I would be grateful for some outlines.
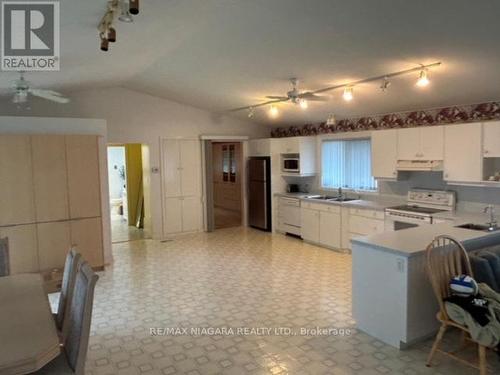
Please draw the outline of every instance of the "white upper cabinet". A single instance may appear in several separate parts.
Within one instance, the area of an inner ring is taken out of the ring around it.
[[[483,153],[484,157],[500,157],[500,121],[490,121],[492,122],[487,122],[483,124],[484,138],[484,144]]]
[[[478,182],[482,180],[482,123],[473,123],[469,124],[449,125],[445,127],[445,144],[444,167],[444,172],[443,176],[446,181],[467,182]]]
[[[443,160],[444,138],[444,126],[434,126],[432,127],[424,127],[404,129],[397,130],[398,135],[397,150],[397,156],[398,160]]]
[[[271,141],[268,137],[264,139],[257,139],[249,140],[248,143],[248,156],[253,157],[259,157],[270,156],[271,154]]]
[[[371,135],[372,175],[376,178],[396,178],[397,176],[396,166],[397,162],[397,130],[393,129],[385,130],[373,131]]]
[[[299,175],[308,176],[314,175],[316,172],[316,137],[308,136],[301,137],[295,137],[285,138],[281,140],[281,154],[298,154],[300,159],[300,171]],[[284,174],[288,174],[285,171]]]

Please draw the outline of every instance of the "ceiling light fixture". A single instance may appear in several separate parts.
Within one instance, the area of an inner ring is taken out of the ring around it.
[[[308,108],[308,101],[305,99],[300,99],[299,102],[300,107],[304,110]]]
[[[380,86],[381,91],[384,92],[388,89],[391,84],[391,83],[387,77],[384,77]]]
[[[348,86],[344,88],[343,99],[346,101],[351,101],[353,98],[353,88],[352,86]]]
[[[103,51],[108,51],[110,41],[112,43],[116,42],[117,32],[114,26],[115,19],[128,23],[133,22],[133,19],[129,13],[137,14],[139,11],[139,0],[130,0],[130,2],[123,0],[110,0],[107,4],[107,8],[105,13],[98,25],[99,36],[101,42],[100,49]],[[131,10],[134,9],[134,12]]]
[[[133,22],[133,18],[130,13],[129,8],[129,4],[125,0],[121,2],[121,13],[119,17],[118,18],[119,21],[126,23],[131,23]]]
[[[425,68],[420,71],[419,77],[416,83],[417,86],[422,87],[426,87],[430,82],[428,78],[427,71]]]
[[[288,92],[286,96],[266,96],[267,100],[248,106],[243,106],[227,110],[226,113],[229,113],[247,110],[251,107],[254,109],[287,102],[297,104],[297,99],[308,99],[308,101],[316,100],[321,101],[325,97],[317,94],[323,94],[330,91],[343,89],[343,96],[344,100],[349,101],[353,99],[353,90],[355,86],[378,81],[382,81],[380,88],[383,91],[387,90],[391,83],[390,81],[392,78],[414,73],[419,72],[419,79],[417,83],[418,86],[425,86],[430,83],[427,72],[432,68],[440,66],[442,62],[435,62],[428,64],[421,64],[417,67],[393,72],[382,75],[365,78],[350,82],[338,84],[314,90],[301,92],[297,90],[296,86],[297,82],[295,78],[292,81],[293,89]]]
[[[275,105],[271,105],[269,109],[269,116],[272,118],[277,118],[279,114],[279,110],[278,109]]]

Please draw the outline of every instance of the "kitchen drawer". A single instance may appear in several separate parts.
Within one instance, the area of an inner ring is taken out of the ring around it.
[[[301,234],[301,228],[297,226],[286,224],[288,223],[284,223],[282,218],[279,218],[278,221],[278,229],[283,232],[288,233],[294,234],[300,236]]]
[[[325,204],[309,202],[302,201],[301,207],[321,211],[335,213],[340,213],[341,211],[341,206],[332,204]]]
[[[297,198],[280,197],[278,203],[280,207],[283,206],[287,206],[300,207],[300,200]]]
[[[361,216],[351,215],[349,224],[349,232],[354,233],[361,235],[369,235],[384,232],[385,226],[384,221],[376,219]]]
[[[355,215],[364,217],[368,218],[372,218],[380,220],[384,220],[384,211],[380,211],[367,209],[357,208],[349,208],[351,209],[349,211],[351,215]]]

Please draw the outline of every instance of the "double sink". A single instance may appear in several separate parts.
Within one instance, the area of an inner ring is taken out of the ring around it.
[[[308,196],[304,196],[304,198],[309,199],[313,199],[326,201],[337,202],[346,202],[358,200],[360,199],[341,197],[343,196],[338,196],[318,195],[306,195]]]
[[[483,224],[468,223],[466,224],[462,224],[455,227],[460,228],[472,230],[487,232],[494,232],[500,230],[500,227],[495,225],[495,226]]]

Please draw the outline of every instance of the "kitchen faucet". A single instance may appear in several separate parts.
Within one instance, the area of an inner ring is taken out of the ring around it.
[[[338,197],[341,199],[343,199],[343,194],[342,187],[339,187],[338,190]]]
[[[484,212],[485,213],[489,212],[490,214],[490,222],[486,223],[488,224],[490,228],[496,228],[497,226],[497,221],[495,215],[495,208],[493,205],[489,205],[485,207]]]

